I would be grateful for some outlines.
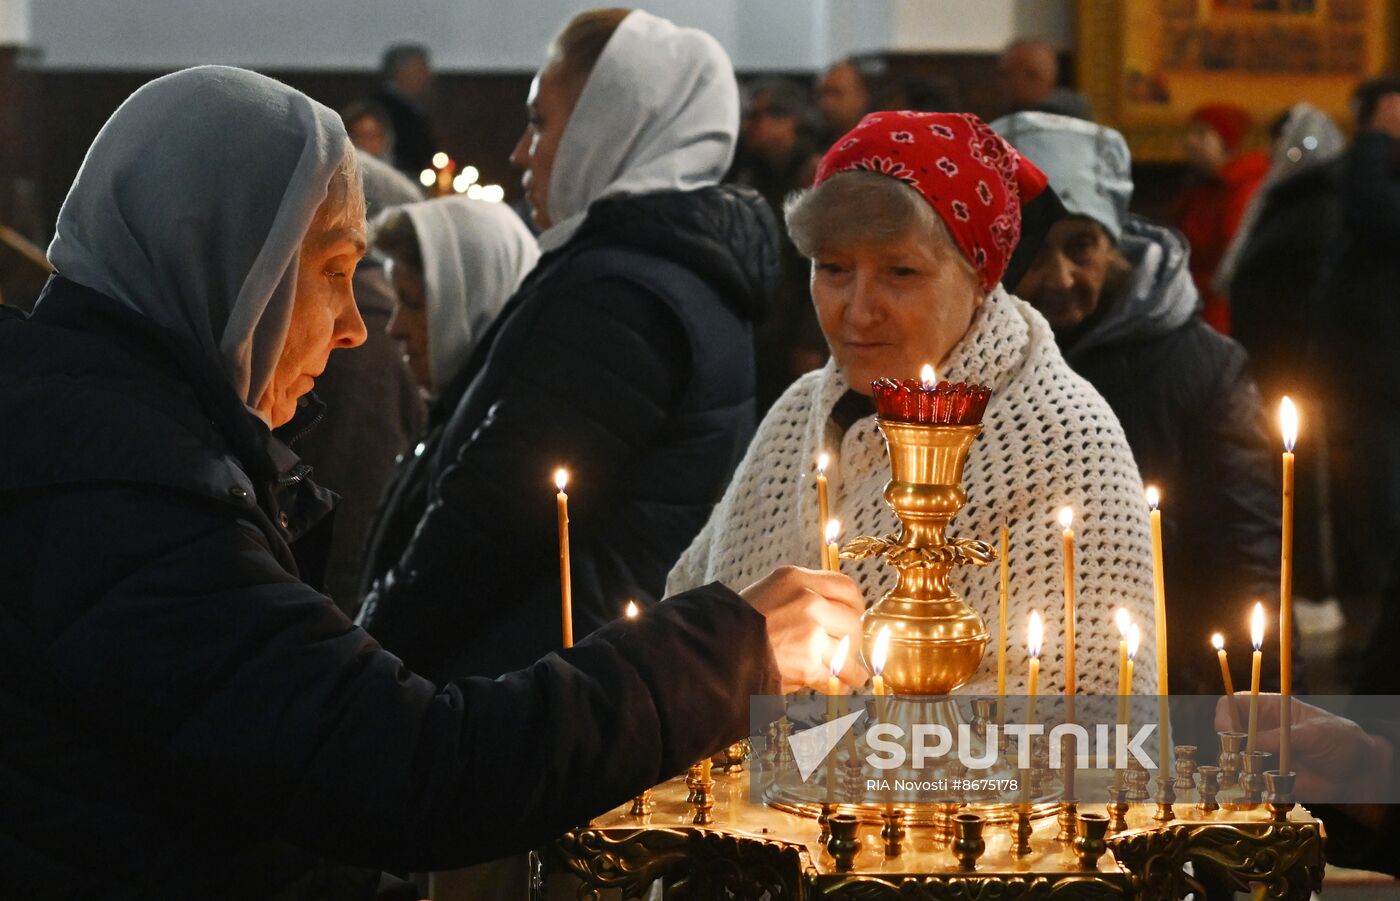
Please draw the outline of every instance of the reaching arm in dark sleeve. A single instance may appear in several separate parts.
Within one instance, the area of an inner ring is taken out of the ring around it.
[[[409,664],[431,672],[450,643],[460,641],[474,627],[509,608],[508,585],[519,580],[520,560],[547,568],[555,558],[556,520],[550,479],[556,466],[570,469],[569,505],[578,551],[584,551],[590,528],[625,470],[665,425],[674,402],[690,376],[687,337],[678,319],[658,298],[626,281],[600,278],[555,301],[539,313],[530,339],[535,352],[506,377],[489,415],[438,478],[430,502],[404,555],[366,600],[366,628]]]
[[[1342,171],[1340,193],[1344,218],[1349,227],[1365,240],[1394,247],[1400,243],[1400,142],[1381,132],[1364,131],[1357,136],[1345,159]]]
[[[75,702],[75,715],[173,797],[199,798],[187,815],[238,823],[345,862],[389,868],[433,869],[457,866],[518,851],[582,822],[748,733],[749,695],[778,690],[763,617],[725,587],[709,586],[664,602],[637,620],[608,626],[571,649],[496,680],[467,679],[439,688],[408,671],[325,599],[280,568],[261,534],[228,511],[207,512],[184,500],[119,497],[115,502],[154,526],[139,535],[140,560],[105,533],[85,539],[92,554],[123,562],[108,568],[112,582],[75,620],[45,632],[44,655]],[[66,553],[85,549],[70,541]]]

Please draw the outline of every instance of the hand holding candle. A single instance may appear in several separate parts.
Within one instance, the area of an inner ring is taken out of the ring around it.
[[[558,536],[560,560],[562,634],[564,648],[571,648],[573,641],[572,606],[569,525],[566,488],[569,478],[568,470],[559,467],[553,477],[558,490],[557,501]]]
[[[1290,750],[1292,675],[1292,557],[1294,521],[1294,450],[1298,432],[1298,418],[1297,411],[1291,399],[1285,396],[1281,402],[1280,419],[1284,450],[1282,461],[1282,526],[1280,588],[1280,688],[1281,696],[1279,771],[1287,773],[1290,767]]]
[[[1256,603],[1251,619],[1251,640],[1254,649],[1252,660],[1251,693],[1249,708],[1246,750],[1251,752],[1255,750],[1255,738],[1258,716],[1258,697],[1260,689],[1260,681],[1262,660],[1261,651],[1263,643],[1265,618],[1262,603]]]
[[[1237,709],[1235,705],[1233,696],[1234,692],[1232,677],[1230,672],[1223,634],[1217,632],[1212,635],[1211,642],[1216,651],[1221,670],[1225,693],[1230,713],[1232,729],[1236,732],[1240,731]]]
[[[1075,625],[1075,584],[1073,510],[1067,505],[1059,511],[1058,520],[1063,530],[1062,535],[1064,563],[1065,633],[1064,659],[1065,671],[1065,693],[1070,696],[1076,694],[1076,678],[1075,655],[1076,646]]]

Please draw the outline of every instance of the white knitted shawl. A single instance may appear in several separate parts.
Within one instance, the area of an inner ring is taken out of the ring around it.
[[[1078,690],[1083,693],[1116,694],[1119,638],[1112,617],[1119,605],[1127,608],[1144,633],[1134,683],[1139,693],[1155,693],[1150,543],[1143,487],[1131,450],[1108,403],[1064,362],[1047,322],[1029,306],[998,287],[978,310],[969,331],[940,367],[939,378],[987,384],[993,391],[982,433],[970,452],[964,478],[969,503],[951,525],[949,534],[998,542],[1003,517],[1011,530],[1007,692],[1025,692],[1027,676],[1026,624],[1033,608],[1046,620],[1041,692],[1063,691],[1064,608],[1061,530],[1055,516],[1066,503],[1075,509],[1077,579],[1076,654]],[[828,475],[831,516],[842,520],[844,539],[895,532],[899,523],[882,498],[890,472],[885,445],[872,413],[841,435],[829,414],[848,386],[834,362],[797,380],[768,412],[719,506],[668,577],[668,594],[717,580],[739,590],[783,564],[818,565],[819,532],[814,463],[823,449],[832,455]],[[950,583],[984,618],[992,637],[979,672],[960,692],[995,691],[999,573],[996,564],[981,568],[959,567]],[[880,559],[842,563],[872,604],[894,584],[894,572]]]

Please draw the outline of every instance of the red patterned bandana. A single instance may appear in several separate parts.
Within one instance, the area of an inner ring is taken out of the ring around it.
[[[1046,176],[980,119],[972,114],[901,111],[871,113],[827,151],[820,163],[814,183],[819,185],[834,174],[850,171],[865,171],[892,176],[918,191],[945,222],[964,255],[979,272],[984,290],[990,291],[1000,281],[1020,237],[1022,207],[1046,189]]]

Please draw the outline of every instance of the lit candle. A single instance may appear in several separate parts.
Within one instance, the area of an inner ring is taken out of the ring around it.
[[[1211,642],[1216,651],[1221,670],[1224,687],[1233,730],[1239,732],[1238,712],[1233,697],[1234,691],[1232,677],[1230,672],[1223,634],[1216,632],[1211,637]]]
[[[1146,498],[1150,511],[1149,515],[1152,547],[1156,655],[1157,659],[1157,692],[1159,696],[1169,695],[1168,678],[1168,643],[1164,577],[1162,531],[1159,490],[1154,486],[1146,488]]]
[[[639,608],[634,600],[629,600],[625,609],[625,618],[628,620],[636,620],[639,614]]]
[[[839,520],[831,519],[826,523],[825,536],[826,541],[825,548],[826,564],[825,568],[832,572],[840,572],[840,553],[838,543],[841,525]]]
[[[1119,670],[1118,695],[1121,697],[1127,694],[1131,679],[1127,676],[1129,663],[1128,638],[1128,633],[1131,622],[1131,617],[1126,608],[1121,607],[1115,612],[1114,621],[1120,635],[1119,648]]]
[[[920,378],[922,385],[925,390],[933,390],[937,384],[937,376],[935,367],[930,364],[924,364],[921,369]]]
[[[1031,611],[1027,629],[1027,644],[1029,656],[1029,677],[1027,694],[1029,698],[1033,699],[1037,696],[1040,665],[1040,657],[1043,641],[1043,624],[1038,611]]]
[[[1292,400],[1285,396],[1281,402],[1280,419],[1284,450],[1282,460],[1282,530],[1280,584],[1280,741],[1279,768],[1281,772],[1289,772],[1290,752],[1292,675],[1292,593],[1293,571],[1292,556],[1294,516],[1294,452],[1298,430],[1298,415]]]
[[[1248,717],[1247,751],[1255,751],[1255,738],[1257,723],[1257,711],[1262,659],[1262,649],[1264,633],[1264,612],[1262,603],[1256,603],[1251,619],[1251,640],[1254,649],[1252,660],[1251,694]]]
[[[1000,698],[1004,698],[1006,693],[1008,637],[1009,569],[1009,529],[1007,523],[1003,521],[1001,532],[1000,556],[999,629],[997,656],[997,693]]]
[[[841,684],[839,675],[849,651],[850,637],[845,635],[837,645],[831,659],[828,686],[828,722],[835,722],[841,714],[840,705]],[[828,782],[828,801],[834,803],[836,796],[836,785],[837,771],[834,754],[828,756],[827,766]]]
[[[829,455],[824,451],[818,456],[817,465],[818,520],[819,536],[822,540],[820,542],[822,569],[828,568],[827,547],[825,532],[829,518],[828,480],[825,473],[829,463]]]
[[[882,627],[878,634],[872,651],[871,666],[873,674],[872,683],[872,691],[875,696],[882,696],[889,694],[884,681],[883,674],[891,640],[890,627],[887,625]]]
[[[554,473],[554,480],[558,489],[557,502],[558,535],[560,559],[561,601],[563,647],[567,648],[572,647],[573,635],[571,578],[568,503],[568,497],[565,491],[569,478],[569,472],[561,467]]]
[[[1119,721],[1125,724],[1131,724],[1129,704],[1129,699],[1133,692],[1133,686],[1135,658],[1140,646],[1141,633],[1137,623],[1129,622],[1125,631],[1125,647],[1124,668],[1122,676],[1122,690],[1119,701]]]
[[[1071,507],[1067,506],[1059,510],[1058,519],[1063,530],[1062,535],[1064,562],[1065,638],[1064,652],[1065,662],[1065,695],[1072,695],[1076,694],[1075,639],[1075,593],[1073,511]]]

